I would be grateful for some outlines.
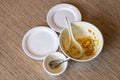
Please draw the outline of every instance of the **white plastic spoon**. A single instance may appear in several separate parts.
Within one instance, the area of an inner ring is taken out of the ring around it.
[[[72,30],[71,24],[68,18],[66,17],[65,16],[66,24],[69,36],[69,45],[68,43],[69,49],[69,55],[74,58],[80,58],[81,57],[83,53],[83,49],[81,45],[76,41],[73,35]]]

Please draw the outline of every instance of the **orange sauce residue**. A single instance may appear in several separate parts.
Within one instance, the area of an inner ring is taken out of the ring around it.
[[[61,71],[62,71],[62,67],[60,66],[55,67],[57,68],[52,69],[53,74],[54,73],[57,73]]]
[[[96,34],[91,30],[89,28],[88,31],[89,32],[94,35]]]
[[[92,33],[92,30],[88,29],[89,32]]]
[[[81,45],[84,50],[84,52],[83,54],[82,57],[78,58],[76,58],[81,60],[88,59],[92,57],[95,55],[95,49],[94,49],[95,43],[94,40],[90,36],[87,36],[82,38],[75,39],[78,41],[79,44]],[[77,50],[74,49],[74,47],[73,48],[70,48],[69,52],[67,49],[66,52],[69,55],[74,58],[73,56],[76,56],[77,57],[77,55],[76,54],[79,54],[77,53]],[[72,52],[75,52],[72,56],[70,54],[71,54],[71,50]],[[80,56],[78,55],[78,57]],[[76,54],[75,53],[76,53]]]
[[[94,56],[95,54],[95,49],[94,48],[95,44],[93,39],[89,36],[82,38],[78,38],[77,40],[80,45],[81,43],[82,48],[83,46],[84,51],[83,56],[79,59],[88,59]]]

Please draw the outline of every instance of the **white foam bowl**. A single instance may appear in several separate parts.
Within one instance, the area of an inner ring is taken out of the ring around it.
[[[49,62],[53,60],[61,59],[65,59],[66,58],[65,55],[61,54],[63,53],[57,52],[55,52],[45,57],[45,59],[43,61],[43,67],[46,73],[48,73],[50,75],[56,76],[62,74],[66,69],[68,65],[68,62],[67,61],[63,63],[59,66],[61,68],[55,69],[51,69],[49,65]]]
[[[71,28],[73,28],[77,27],[78,28],[73,30],[74,34],[74,38],[75,36],[77,38],[78,36],[78,38],[86,36],[91,36],[94,40],[98,40],[98,44],[95,44],[96,48],[95,46],[95,54],[92,58],[83,60],[78,59],[80,60],[71,57],[66,53],[63,47],[63,41],[64,43],[67,39],[66,40],[66,36],[68,36],[68,33],[66,28],[61,32],[59,37],[60,43],[60,48],[65,55],[75,61],[84,62],[89,61],[94,59],[99,55],[103,48],[103,43],[104,43],[102,34],[101,33],[99,29],[94,25],[88,22],[80,21],[82,22],[76,22],[72,23],[72,26],[75,26]],[[91,30],[91,33],[88,31]]]

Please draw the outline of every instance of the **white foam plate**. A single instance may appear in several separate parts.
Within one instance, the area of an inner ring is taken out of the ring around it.
[[[54,31],[61,32],[62,31],[65,26],[66,28],[65,17],[68,17],[71,23],[72,22],[81,21],[82,17],[81,19],[81,14],[79,10],[74,6],[70,4],[59,4],[55,6],[50,9],[47,15],[47,20],[48,24]]]
[[[26,55],[33,59],[37,60],[41,60],[46,56],[51,53],[56,51],[58,49],[59,43],[58,36],[54,31],[49,28],[45,26],[38,26],[40,27],[36,27],[28,31],[23,38],[22,45],[24,51]]]

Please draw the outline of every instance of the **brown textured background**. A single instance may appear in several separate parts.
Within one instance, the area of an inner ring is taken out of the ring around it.
[[[120,80],[120,0],[0,0],[0,80]],[[42,65],[42,61],[36,61],[31,59],[25,55],[22,49],[21,43],[24,35],[28,30],[36,26],[43,25],[47,25],[46,18],[47,13],[50,8],[59,3],[68,3],[72,4],[78,8],[81,11],[83,19],[81,20],[90,22],[96,25],[101,31],[104,37],[105,42],[103,51],[102,52],[97,58],[89,62],[82,63],[71,61],[70,60],[69,65],[66,71],[61,75],[55,77],[53,76],[48,75],[43,69]]]

